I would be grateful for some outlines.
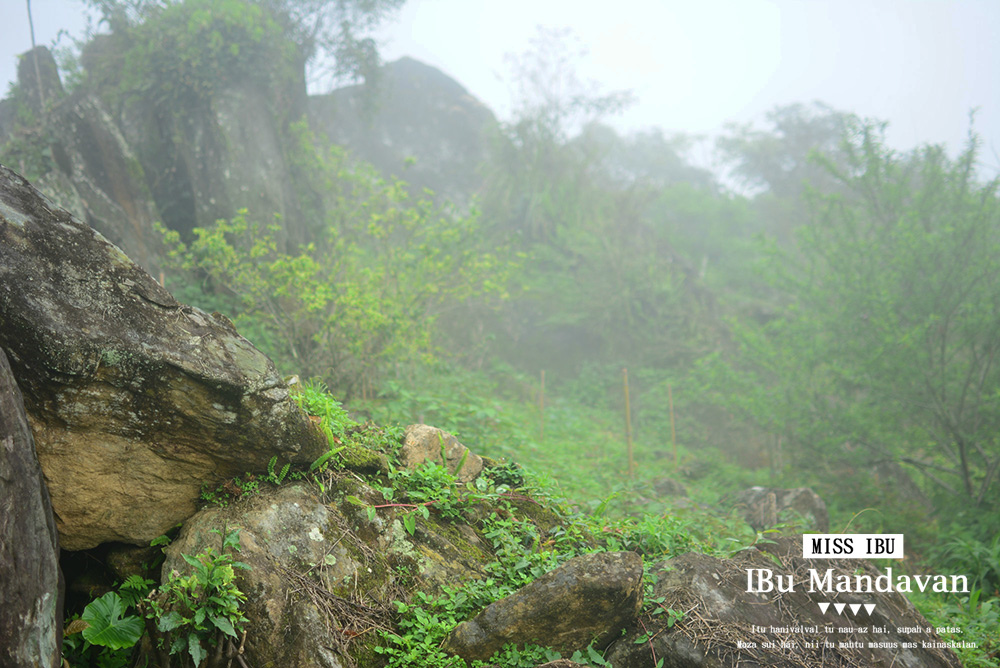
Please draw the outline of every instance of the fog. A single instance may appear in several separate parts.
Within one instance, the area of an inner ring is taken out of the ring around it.
[[[65,550],[91,548],[107,540],[156,545],[202,505],[230,507],[221,517],[251,529],[243,510],[280,506],[242,500],[294,490],[296,517],[343,531],[335,543],[295,562],[320,583],[302,620],[348,639],[377,629],[387,668],[462,665],[437,653],[457,623],[560,564],[595,550],[633,553],[637,595],[645,565],[694,553],[740,560],[710,571],[732,578],[771,534],[854,532],[874,538],[856,558],[903,558],[897,582],[926,620],[878,622],[871,634],[935,629],[958,652],[946,665],[995,665],[1000,576],[1000,183],[999,2],[729,0],[598,3],[561,0],[0,0],[0,79],[13,80],[16,55],[30,48],[26,7],[30,1],[39,45],[50,45],[63,69],[41,48],[0,103],[0,342],[24,396]],[[389,551],[409,539],[447,546],[461,570],[440,580],[462,586],[425,609],[390,602],[396,595],[429,605],[420,564],[367,561],[395,585],[363,584],[323,571],[347,556]],[[662,629],[607,634],[649,666],[654,637],[680,638],[686,615],[710,598],[749,615],[746,623],[707,615],[727,639],[745,632],[761,608],[714,595],[670,598],[654,587]],[[201,639],[159,642],[191,621],[132,592],[128,604],[148,618],[132,620],[136,657],[158,646],[200,655]],[[315,624],[319,600],[367,600],[378,590],[384,626]],[[794,665],[861,664],[834,651],[825,617],[799,648],[817,652]],[[276,665],[290,634],[252,638],[244,665]],[[215,663],[238,655],[220,642],[243,622],[236,593],[225,625],[211,615]],[[68,614],[99,608],[81,574],[67,568]],[[379,525],[393,538],[335,553],[349,526]],[[540,646],[527,659],[515,648],[495,665],[524,667],[553,657]],[[330,522],[299,508],[304,489],[317,505],[350,513]],[[734,598],[771,592],[771,570],[760,570]],[[744,662],[752,643],[725,645],[701,634],[695,640]],[[772,609],[826,613],[831,601],[788,600]],[[272,556],[328,539],[314,525]],[[815,588],[850,592],[850,565]],[[814,558],[846,556],[849,543],[827,538]],[[106,653],[69,639],[78,666]],[[469,549],[429,534],[444,521]],[[316,647],[348,647],[302,633],[312,662]],[[86,72],[73,59],[93,31],[108,31],[85,47]],[[273,609],[254,585],[252,614]],[[166,498],[180,515],[150,520],[162,507]],[[101,7],[106,26],[86,17],[87,5]],[[866,649],[919,648],[879,640]],[[223,528],[223,552],[237,544]],[[945,573],[969,585],[948,588]]]
[[[569,0],[489,2],[454,0],[411,0],[376,33],[384,60],[410,55],[451,75],[502,118],[510,114],[511,80],[505,56],[525,51],[539,27],[567,30],[584,54],[575,64],[578,74],[607,90],[632,90],[637,101],[609,123],[624,133],[656,126],[669,132],[715,135],[728,123],[758,121],[766,111],[787,103],[821,101],[836,109],[890,122],[889,142],[903,150],[919,144],[945,142],[953,153],[967,138],[969,110],[977,109],[975,128],[985,143],[983,162],[994,171],[1000,162],[1000,86],[996,86],[996,64],[1000,62],[1000,4],[989,1],[848,0],[805,2],[798,0],[627,1],[616,4],[616,15],[609,15],[602,3],[580,3]],[[81,37],[86,30],[85,4],[80,0],[35,0],[32,4],[37,44],[69,46],[69,36]],[[30,48],[26,6],[17,0],[4,0],[0,9],[0,81],[15,79],[15,57]],[[319,90],[326,82],[316,77],[312,90]]]

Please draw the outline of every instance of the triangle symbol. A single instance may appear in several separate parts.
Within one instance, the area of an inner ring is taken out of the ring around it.
[[[837,613],[840,614],[842,613],[846,606],[846,604],[844,603],[836,603],[835,602],[834,607],[835,608]]]
[[[864,604],[864,607],[870,616],[873,612],[875,608],[875,604],[871,603],[867,604]]]
[[[830,604],[829,602],[822,602],[818,604],[821,614],[825,614]]]
[[[850,604],[849,606],[851,610],[852,614],[857,615],[857,614],[862,606],[860,605],[862,604]]]

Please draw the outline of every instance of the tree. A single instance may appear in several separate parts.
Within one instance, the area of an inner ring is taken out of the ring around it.
[[[345,78],[361,79],[373,76],[379,64],[378,56],[374,41],[364,36],[403,4],[406,0],[248,0],[249,4],[257,6],[281,26],[285,38],[297,46],[300,65],[310,64],[319,73],[331,74],[334,80]],[[167,9],[185,4],[186,0],[81,0],[87,5],[98,12],[114,33],[126,33]]]
[[[493,303],[506,297],[506,284],[516,265],[504,252],[483,242],[476,211],[462,216],[424,200],[412,201],[404,182],[381,180],[370,166],[352,166],[343,150],[334,147],[310,170],[327,198],[325,226],[313,242],[293,252],[282,252],[275,238],[280,221],[267,223],[243,210],[229,220],[221,220],[209,228],[195,228],[196,239],[189,245],[181,243],[178,233],[167,233],[176,262],[199,277],[210,300],[219,296],[243,332],[288,372],[321,379],[338,390],[338,396],[367,395],[403,367],[431,360],[442,352],[438,319],[474,298]]]
[[[766,114],[766,120],[771,129],[759,129],[750,124],[728,126],[728,134],[717,138],[716,147],[723,165],[728,166],[730,178],[751,190],[759,191],[763,190],[780,197],[799,197],[807,183],[828,191],[835,181],[830,172],[812,156],[820,154],[830,159],[838,155],[842,139],[851,122],[851,116],[821,103],[817,102],[810,105],[798,103],[775,108]]]
[[[862,467],[888,460],[914,467],[933,488],[967,506],[997,508],[997,475],[1000,464],[1000,212],[997,179],[984,184],[976,178],[977,141],[973,137],[960,157],[951,161],[941,146],[928,146],[903,156],[887,149],[884,142],[884,125],[857,124],[843,147],[844,163],[825,162],[837,185],[832,193],[811,193],[809,223],[800,230],[797,252],[774,252],[771,278],[789,297],[778,317],[762,327],[745,323],[735,331],[743,352],[722,377],[731,404],[769,430],[785,436],[812,462],[840,462]]]

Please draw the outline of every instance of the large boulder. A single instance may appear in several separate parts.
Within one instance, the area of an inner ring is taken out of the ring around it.
[[[300,463],[311,462],[328,448],[324,438],[295,404],[272,362],[237,333],[228,319],[178,303],[165,289],[96,231],[55,207],[13,171],[0,166],[0,346],[8,355],[24,396],[42,468],[46,475],[63,548],[79,551],[108,541],[144,544],[194,513],[203,483],[213,484],[248,470],[264,470],[271,458]]]
[[[154,200],[166,226],[186,236],[194,226],[208,227],[217,220],[231,218],[242,207],[259,220],[272,222],[277,214],[281,219],[281,240],[304,244],[312,236],[303,229],[309,223],[300,210],[301,195],[292,182],[292,167],[286,146],[293,140],[283,119],[302,116],[301,109],[275,109],[277,100],[298,99],[299,85],[304,99],[304,82],[268,83],[247,80],[221,89],[209,100],[191,101],[180,111],[152,101],[140,100],[128,107],[123,126],[125,136],[138,155]]]
[[[801,534],[767,546],[772,556],[756,549],[744,550],[732,559],[718,559],[704,554],[688,553],[653,566],[652,573],[658,577],[652,596],[661,600],[659,614],[638,620],[604,655],[615,668],[654,668],[660,660],[665,668],[735,668],[739,666],[762,665],[784,668],[810,668],[814,666],[864,666],[872,668],[959,668],[961,664],[951,650],[932,646],[941,641],[903,593],[874,593],[811,591],[808,569],[813,567],[822,574],[833,568],[832,581],[842,576],[869,575],[873,582],[880,572],[869,562],[861,560],[806,560],[801,557]],[[774,580],[794,578],[792,591],[766,591],[766,586],[748,587],[748,568],[770,571]]]
[[[312,484],[296,483],[245,498],[228,508],[208,507],[186,522],[178,538],[168,547],[162,572],[191,570],[182,555],[195,555],[210,547],[218,554],[221,544],[220,531],[240,529],[240,560],[251,567],[237,572],[237,584],[248,597],[243,609],[249,620],[245,648],[248,665],[296,668],[334,668],[371,663],[372,647],[381,641],[377,629],[390,630],[397,610],[394,601],[403,600],[414,583],[425,590],[467,579],[484,577],[485,548],[475,535],[465,536],[446,521],[421,520],[413,537],[405,531],[393,507],[381,508],[371,518],[362,504],[386,504],[382,493],[347,472],[329,473],[321,490]]]
[[[460,205],[466,205],[483,183],[477,169],[486,157],[490,131],[497,125],[493,113],[456,81],[438,69],[408,57],[384,65],[377,78],[374,90],[368,85],[347,86],[326,95],[309,97],[308,105],[310,125],[334,143],[350,148],[354,154],[376,166],[384,174],[399,177],[412,185],[418,193],[426,187]]]
[[[64,94],[54,58],[46,47],[38,47],[21,56],[18,72],[19,95],[6,113],[0,106],[0,143],[6,138],[21,146],[36,163],[35,185],[57,204],[96,229],[148,271],[159,272],[162,240],[154,225],[157,218],[141,165],[122,135],[105,104],[86,87],[80,87],[70,95]],[[30,124],[14,113],[19,105],[30,109],[34,119]],[[9,164],[24,172],[18,164]],[[38,61],[38,78],[34,65]]]
[[[511,595],[488,606],[473,619],[458,625],[446,639],[444,649],[467,660],[486,660],[507,643],[536,643],[569,654],[592,645],[602,650],[635,618],[642,604],[643,559],[633,552],[587,553],[570,560],[558,568],[538,578]]]
[[[15,382],[5,354],[0,349],[0,599],[3,603],[0,613],[0,665],[13,668],[43,666],[53,668],[60,664],[62,612],[60,608],[58,541],[54,518],[19,390]]]

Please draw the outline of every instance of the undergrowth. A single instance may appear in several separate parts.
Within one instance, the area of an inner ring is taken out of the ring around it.
[[[601,422],[567,406],[553,410],[572,416],[563,428],[550,423],[543,450],[536,440],[518,451],[514,440],[528,428],[523,424],[504,430],[518,413],[499,411],[486,431],[477,431],[473,422],[466,423],[463,440],[480,433],[492,446],[491,454],[510,453],[537,466],[491,461],[475,481],[461,484],[442,462],[430,461],[415,469],[403,468],[398,459],[403,434],[400,428],[357,422],[321,384],[305,384],[294,394],[300,404],[325,433],[331,448],[310,467],[297,468],[271,460],[265,473],[245,474],[205,494],[218,504],[260,490],[262,484],[279,485],[294,479],[324,486],[324,470],[341,468],[343,448],[362,447],[385,455],[389,471],[366,479],[383,497],[379,503],[349,495],[343,500],[364,507],[372,520],[377,513],[400,520],[408,535],[415,536],[420,520],[469,523],[487,546],[492,559],[483,566],[484,577],[434,591],[414,591],[396,602],[393,630],[382,629],[372,649],[390,668],[413,666],[432,668],[527,668],[561,657],[549,647],[508,645],[486,662],[467,662],[442,650],[443,641],[458,624],[576,556],[596,551],[633,551],[643,556],[646,594],[642,613],[646,618],[661,616],[670,627],[683,617],[683,612],[669,609],[651,594],[656,577],[650,568],[668,558],[693,551],[725,558],[761,539],[738,514],[714,512],[686,498],[671,499],[655,493],[656,474],[647,470],[632,480],[622,475],[625,463],[615,465],[598,453],[591,458],[582,455],[602,446],[606,455],[614,449],[602,440]],[[999,601],[977,591],[972,596],[944,598],[914,595],[914,601],[944,639],[975,641],[976,649],[955,649],[966,667],[999,668],[995,630],[1000,619]],[[961,550],[976,548],[980,566],[977,583],[991,584],[996,572],[994,551],[978,542],[954,541],[941,547],[939,558],[964,562]],[[532,472],[543,468],[549,448],[562,449],[559,481]],[[608,665],[601,653],[592,647],[566,658],[593,666]],[[122,587],[120,608],[106,611],[116,623],[128,618],[128,585]],[[544,508],[551,521],[539,522],[518,508],[518,504]],[[572,505],[564,500],[568,487],[585,500]],[[590,483],[574,480],[592,475],[594,468],[610,468]],[[72,653],[87,649],[80,637],[67,642]],[[516,399],[497,399],[503,405],[517,407]],[[209,563],[202,558],[187,561],[196,567]],[[146,607],[163,617],[168,608]],[[173,580],[162,586],[177,588]]]

